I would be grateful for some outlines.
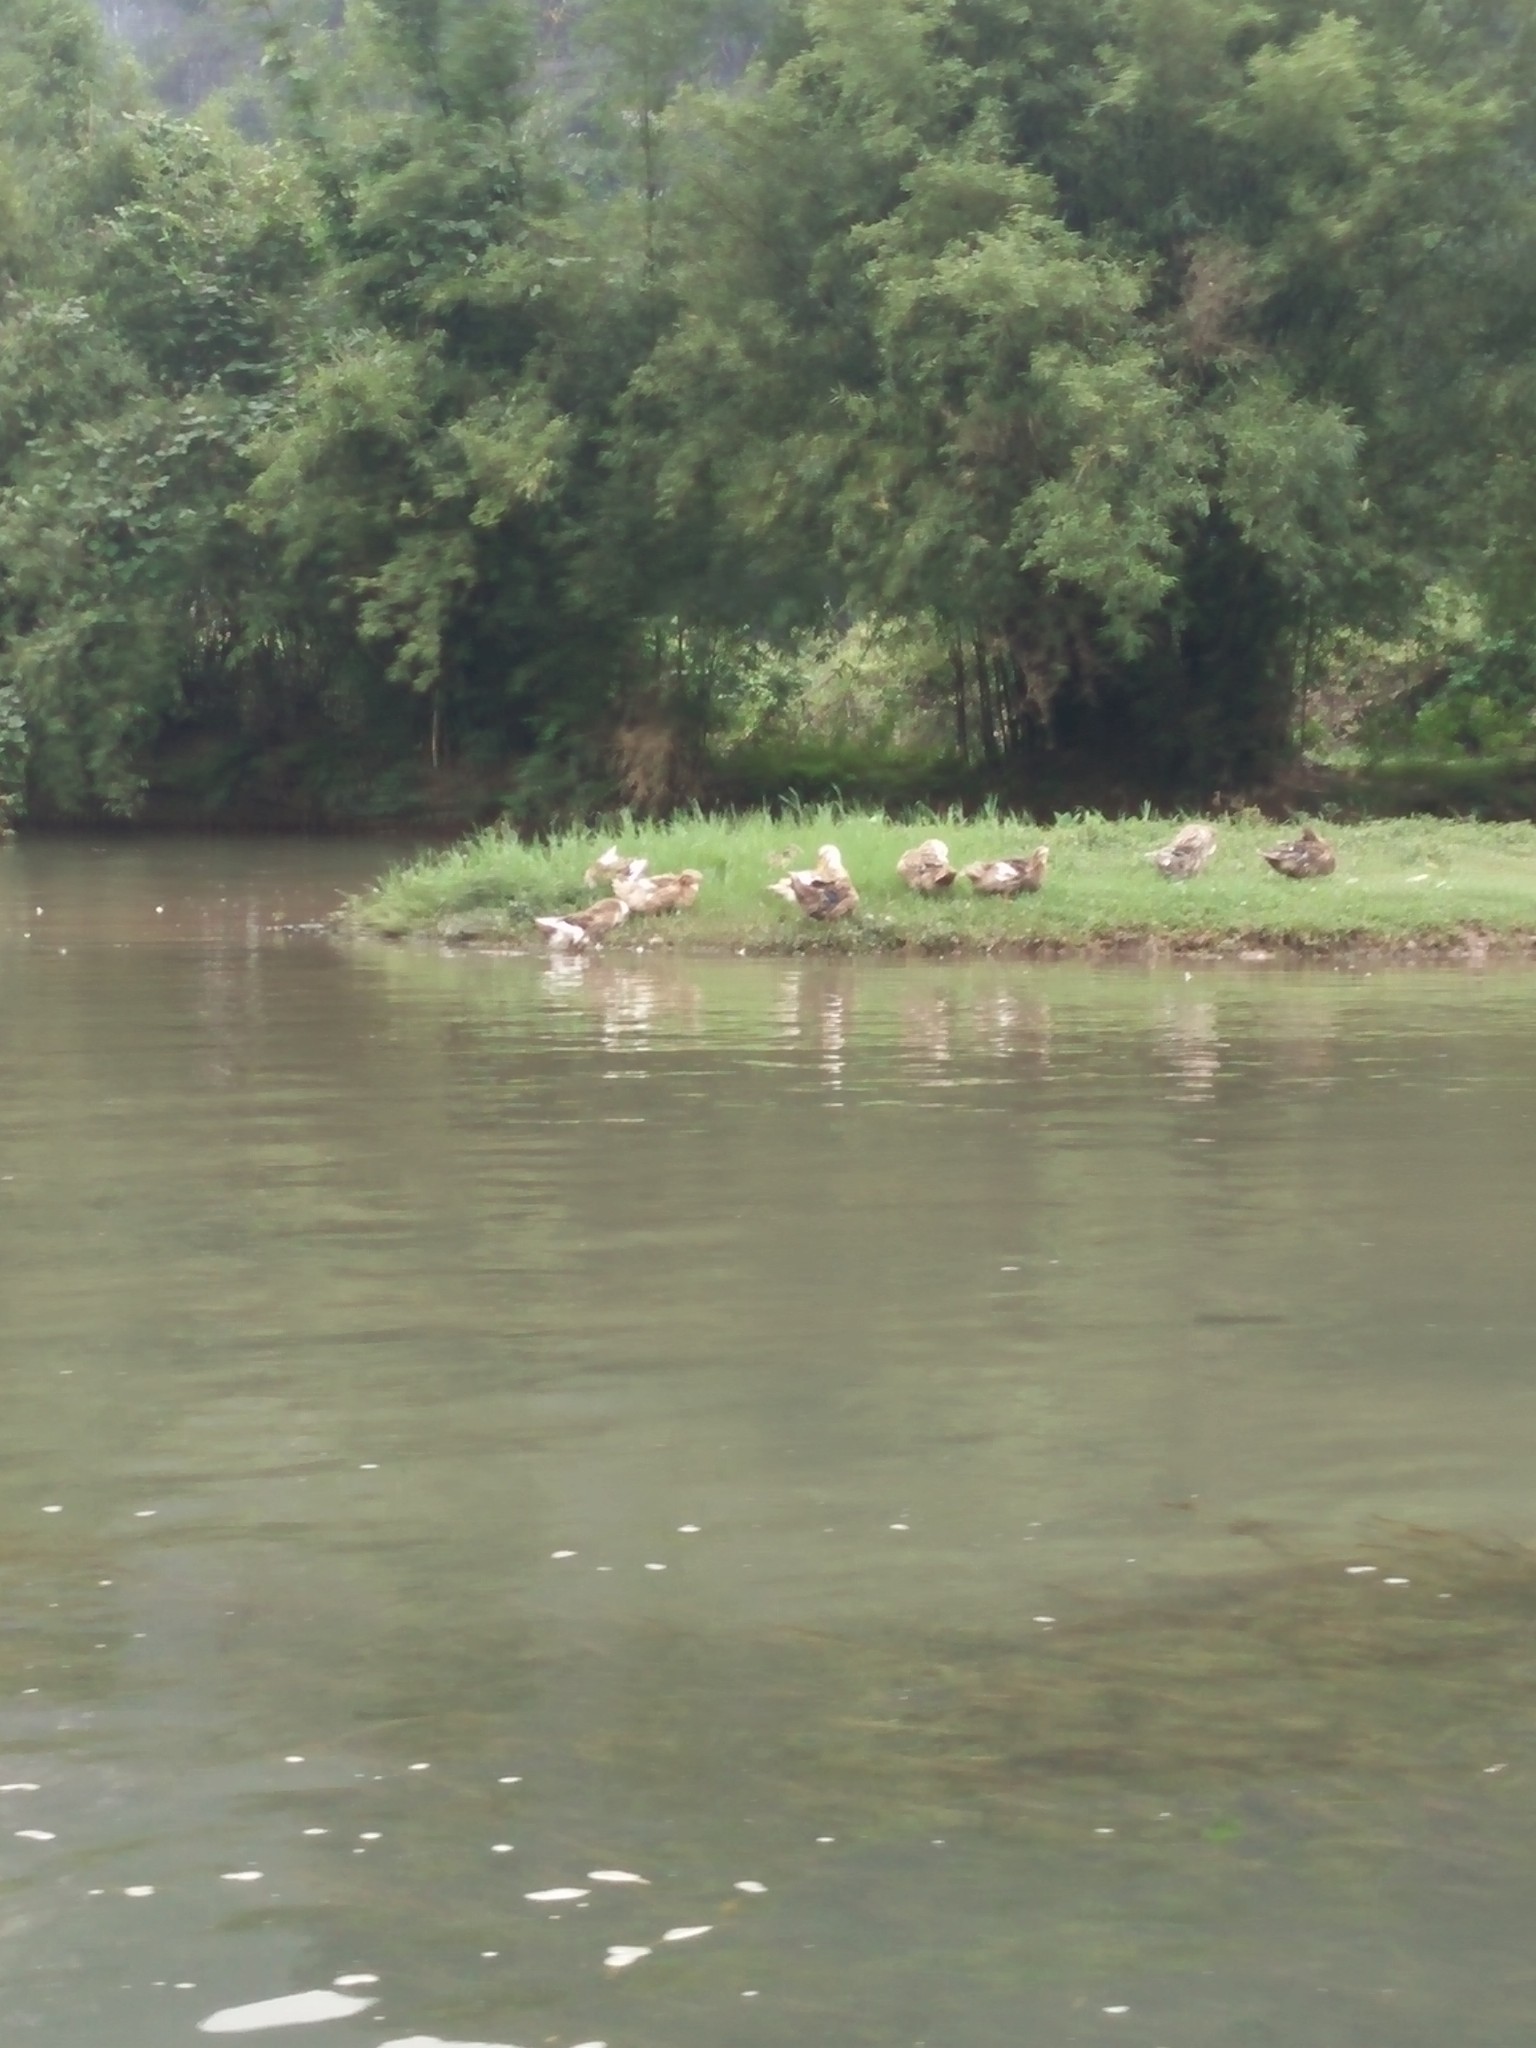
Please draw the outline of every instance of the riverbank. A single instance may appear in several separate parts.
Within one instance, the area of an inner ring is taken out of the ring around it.
[[[1324,828],[1337,851],[1337,871],[1325,880],[1294,883],[1272,873],[1260,850],[1293,835],[1255,814],[1217,821],[1219,849],[1208,871],[1188,883],[1166,883],[1144,855],[1172,835],[1178,820],[1062,817],[1048,829],[1007,817],[903,825],[828,808],[776,819],[761,811],[730,818],[680,816],[664,824],[628,826],[617,834],[624,852],[647,856],[653,873],[695,867],[705,876],[695,909],[673,916],[630,919],[609,946],[763,953],[1094,954],[1153,948],[1179,953],[1536,952],[1536,827],[1408,818]],[[533,916],[580,907],[593,899],[582,873],[611,837],[584,830],[526,844],[507,831],[492,829],[398,865],[343,909],[340,927],[349,934],[537,948]],[[976,897],[964,880],[934,899],[911,894],[894,871],[899,854],[933,832],[945,838],[955,865],[1050,844],[1050,871],[1043,890],[1011,901]],[[827,840],[837,844],[861,894],[858,914],[830,926],[813,923],[768,892],[786,865],[808,865]]]

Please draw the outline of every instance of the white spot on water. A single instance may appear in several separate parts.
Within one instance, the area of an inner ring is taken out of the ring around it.
[[[677,1533],[688,1534],[701,1533],[700,1525],[687,1524],[678,1526]]]
[[[378,1831],[359,1832],[359,1840],[364,1841],[376,1841],[381,1839],[381,1833]]]
[[[0,1794],[19,1792],[32,1792],[41,1788],[37,1783],[28,1781],[19,1781],[11,1783],[0,1785]]]
[[[1107,1826],[1100,1826],[1093,1831],[1097,1834],[1105,1836],[1115,1834],[1115,1828]]]
[[[23,1829],[15,1831],[18,1839],[46,1842],[55,1840],[56,1836],[53,1832],[37,1829]]]
[[[662,1937],[664,1942],[679,1942],[695,1939],[713,1930],[711,1925],[679,1927],[667,1930]]]
[[[349,1987],[361,1985],[371,1985],[379,1982],[378,1975],[371,1973],[351,1973],[335,1977],[332,1981],[338,1987]]]
[[[745,1893],[756,1894],[761,1894],[766,1892],[768,1888],[764,1883],[756,1880],[740,1880],[735,1882],[734,1889]]]
[[[222,1873],[223,1881],[240,1882],[253,1882],[261,1880],[265,1873],[253,1869],[241,1871]]]
[[[133,1511],[136,1518],[150,1518],[155,1516],[158,1511],[152,1508]]]
[[[910,1528],[910,1524],[903,1522],[895,1522],[889,1525],[891,1530],[901,1532],[907,1532]]]
[[[575,1557],[578,1553],[571,1549],[561,1549],[550,1553],[552,1560],[563,1560]]]
[[[592,1882],[619,1884],[648,1884],[649,1880],[633,1872],[615,1869],[592,1870],[587,1875]]]
[[[352,2016],[377,2002],[374,1998],[349,1997],[328,1989],[299,1993],[217,2011],[198,2023],[198,2030],[208,2033],[240,2033],[313,2023]]]
[[[1052,1626],[1055,1622],[1055,1617],[1047,1615],[1036,1615],[1031,1618],[1037,1623],[1046,1626]]]
[[[49,1514],[55,1514],[63,1512],[62,1504],[50,1504],[43,1507],[42,1512]]]
[[[303,1764],[307,1759],[301,1755],[289,1755],[284,1758],[285,1762],[289,1764]]]
[[[528,1900],[539,1903],[552,1902],[562,1902],[584,1898],[589,1895],[587,1888],[563,1887],[554,1887],[538,1891],[530,1892],[524,1895]]]
[[[650,1948],[643,1946],[611,1945],[608,1950],[605,1959],[606,1968],[619,1969],[626,1968],[652,1953]]]
[[[1122,2015],[1128,2013],[1130,2009],[1128,2005],[1114,2005],[1103,2007],[1103,2012],[1108,2015]]]
[[[415,1762],[408,1766],[409,1771],[417,1772],[429,1770],[432,1766],[427,1762]]]
[[[830,1844],[834,1842],[836,1838],[831,1836],[820,1836],[815,1839],[818,1844]]]
[[[521,1776],[505,1776],[498,1778],[497,1782],[503,1784],[515,1784],[523,1781]]]
[[[664,1571],[668,1568],[664,1563],[654,1562],[648,1562],[645,1566],[646,1571],[659,1572]]]
[[[329,1830],[324,1827],[315,1826],[304,1829],[303,1833],[307,1836],[313,1837],[324,1836],[328,1834]]]
[[[377,1462],[367,1462],[360,1464],[358,1469],[366,1471],[376,1471],[380,1468]]]
[[[1497,1774],[1502,1772],[1508,1768],[1507,1763],[1502,1762],[1491,1766],[1483,1767],[1483,1774]]]
[[[152,1896],[155,1891],[154,1885],[132,1885],[123,1887],[124,1896],[135,1898]]]
[[[418,2035],[410,2037],[397,2037],[381,2044],[379,2048],[513,2048],[513,2044],[503,2043],[452,2041],[439,2037]]]
[[[1406,1586],[1412,1582],[1406,1577],[1396,1576],[1389,1576],[1384,1579],[1384,1584],[1391,1586]]]
[[[515,1845],[508,1843],[497,1843],[492,1845],[492,1853],[502,1854],[503,1853],[513,1853]]]
[[[1363,1575],[1376,1573],[1378,1568],[1373,1565],[1363,1564],[1357,1564],[1345,1567],[1346,1575]]]

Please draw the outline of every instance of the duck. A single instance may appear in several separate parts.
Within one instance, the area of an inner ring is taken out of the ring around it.
[[[646,915],[691,908],[697,900],[703,876],[701,871],[691,869],[655,876],[647,874],[648,862],[643,858],[628,861],[624,871],[613,876],[612,885],[616,896],[635,914]]]
[[[1170,880],[1185,880],[1199,874],[1208,865],[1216,850],[1217,837],[1213,828],[1203,824],[1192,824],[1181,829],[1168,844],[1149,853],[1146,858],[1153,862],[1164,877]]]
[[[604,938],[630,915],[628,906],[616,897],[611,896],[600,900],[585,910],[534,918],[535,926],[543,935],[551,951],[557,953],[586,951],[592,942]]]
[[[902,854],[896,865],[896,872],[914,892],[930,895],[950,888],[956,879],[956,871],[950,863],[947,845],[940,839],[930,838],[917,847]]]
[[[627,871],[631,864],[631,857],[621,853],[615,843],[602,853],[589,865],[584,874],[584,883],[589,888],[596,888],[611,884],[615,877]]]
[[[1291,879],[1309,879],[1326,877],[1334,872],[1336,864],[1334,848],[1310,825],[1306,825],[1295,840],[1261,852],[1262,858],[1278,873]]]
[[[793,872],[770,886],[770,892],[798,905],[806,915],[818,921],[832,921],[849,915],[858,907],[859,897],[851,879],[845,875],[840,878],[828,877],[813,870]]]
[[[961,870],[979,895],[998,895],[1011,898],[1021,893],[1036,893],[1043,886],[1050,854],[1049,846],[1042,845],[1030,856],[1019,855],[974,862]]]
[[[830,843],[819,847],[815,866],[809,870],[792,871],[770,886],[770,892],[799,906],[806,915],[818,921],[834,921],[850,914],[858,907],[858,895],[837,847]]]

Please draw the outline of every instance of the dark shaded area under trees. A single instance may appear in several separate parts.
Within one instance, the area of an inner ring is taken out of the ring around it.
[[[1470,733],[1530,729],[1536,397],[1536,11],[1527,0],[1233,6],[1229,0],[649,0],[390,0],[305,11],[288,0],[138,8],[161,98],[88,6],[0,0],[0,793],[44,816],[133,815],[146,797],[189,815],[362,816],[511,805],[530,820],[605,802],[762,795],[796,764],[772,736],[813,648],[861,634],[896,723],[909,709],[927,737],[885,770],[890,798],[1201,802],[1271,789],[1293,761],[1326,650],[1415,633],[1430,590],[1456,593]]]

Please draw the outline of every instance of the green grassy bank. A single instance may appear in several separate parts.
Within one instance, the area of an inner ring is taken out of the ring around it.
[[[1045,828],[1005,817],[899,823],[825,808],[777,819],[761,811],[732,817],[680,816],[664,824],[621,823],[526,843],[497,828],[402,864],[344,911],[344,927],[354,933],[538,946],[532,916],[586,904],[583,869],[610,840],[649,858],[653,873],[694,866],[706,877],[696,909],[671,917],[631,919],[610,942],[611,949],[650,945],[690,950],[1000,952],[1089,951],[1154,943],[1185,951],[1266,948],[1307,951],[1536,946],[1536,824],[1488,825],[1414,817],[1324,828],[1339,854],[1336,874],[1320,882],[1288,882],[1265,867],[1259,849],[1293,835],[1256,815],[1217,821],[1219,850],[1208,872],[1184,884],[1165,882],[1143,855],[1170,836],[1178,821],[1072,815]],[[893,871],[899,853],[933,832],[946,838],[954,864],[1050,844],[1052,866],[1043,892],[1011,901],[975,897],[963,880],[946,896],[926,900],[909,893]],[[840,924],[816,925],[767,892],[786,863],[807,866],[825,840],[837,843],[861,893],[860,912]]]

